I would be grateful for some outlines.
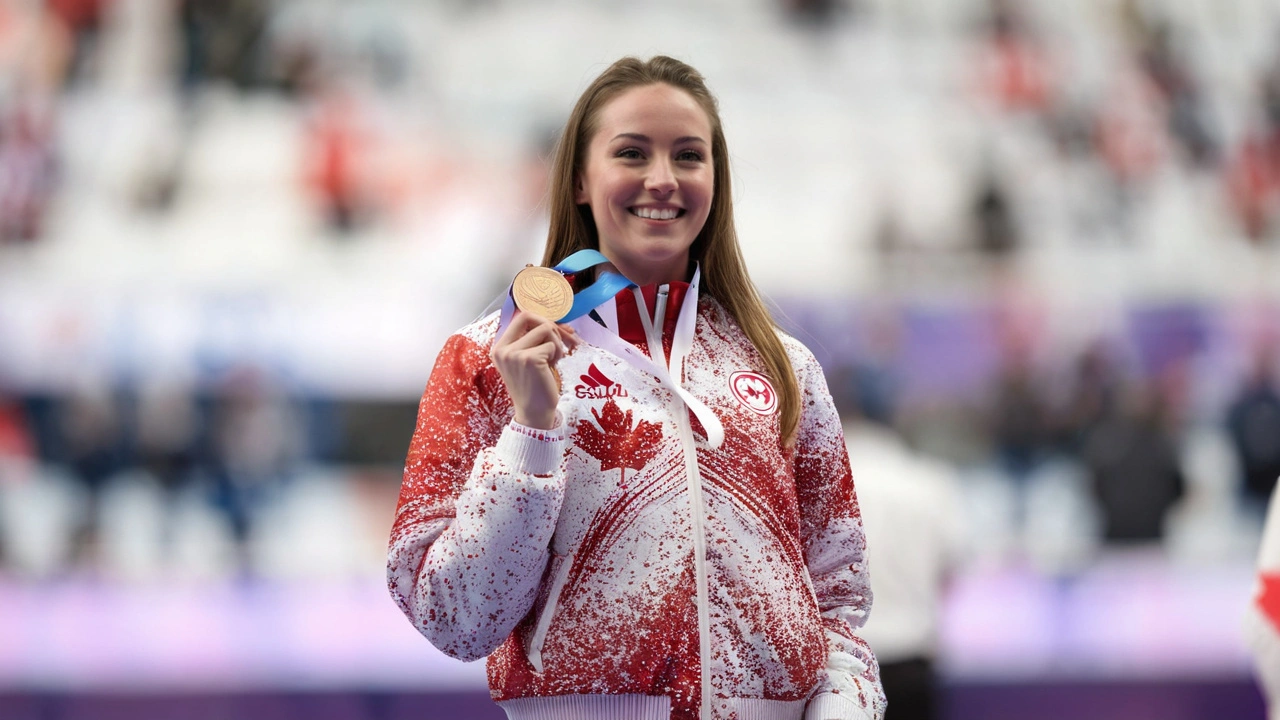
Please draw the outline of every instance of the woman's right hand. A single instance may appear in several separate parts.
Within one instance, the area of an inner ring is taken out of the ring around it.
[[[580,343],[576,331],[566,325],[558,325],[552,321],[533,314],[517,310],[508,327],[492,346],[490,357],[502,377],[514,405],[516,422],[531,428],[552,429],[556,422],[556,412],[560,391],[560,384],[554,365]]]

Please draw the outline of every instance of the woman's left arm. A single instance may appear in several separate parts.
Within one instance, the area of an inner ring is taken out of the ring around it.
[[[801,534],[807,564],[828,638],[828,660],[806,710],[805,720],[858,720],[882,718],[886,704],[879,677],[879,667],[869,645],[853,632],[867,619],[872,599],[865,557],[865,539],[841,424],[820,367],[808,350],[795,343],[792,355],[801,394],[801,412],[795,447],[795,474],[801,518]]]

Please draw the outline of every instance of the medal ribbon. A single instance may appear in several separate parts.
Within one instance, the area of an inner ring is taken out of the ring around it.
[[[603,270],[592,285],[575,294],[571,309],[558,323],[566,323],[585,315],[599,305],[615,296],[619,291],[636,286],[635,283],[617,273]],[[608,262],[607,258],[597,250],[585,249],[572,254],[552,268],[563,274],[572,274]]]
[[[603,270],[592,285],[575,294],[570,308],[566,315],[555,321],[559,323],[568,323],[590,313],[595,308],[611,299],[622,290],[636,287],[635,283],[617,273]],[[576,273],[609,261],[597,250],[585,249],[572,254],[550,269],[563,274]],[[502,332],[508,324],[516,309],[513,292],[509,289],[501,312],[498,333]]]

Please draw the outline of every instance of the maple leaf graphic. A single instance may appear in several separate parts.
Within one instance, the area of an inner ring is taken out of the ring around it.
[[[586,419],[577,423],[577,445],[590,455],[600,461],[602,471],[619,468],[625,480],[625,469],[639,470],[652,459],[657,452],[663,434],[660,424],[642,420],[632,426],[632,411],[623,412],[611,397],[601,411],[591,410],[600,428]]]
[[[762,381],[752,378],[742,384],[747,395],[754,399],[759,398],[766,402],[769,400],[769,389]]]

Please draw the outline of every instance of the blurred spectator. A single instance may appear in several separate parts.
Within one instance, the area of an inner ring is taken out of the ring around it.
[[[1136,381],[1124,389],[1121,405],[1102,417],[1085,438],[1081,459],[1086,467],[1103,517],[1104,539],[1109,542],[1128,543],[1156,542],[1162,539],[1165,513],[1183,496],[1186,485],[1176,445],[1169,427],[1168,405],[1154,385],[1146,381]]]
[[[830,28],[833,21],[846,11],[853,9],[848,4],[848,0],[784,0],[782,4],[784,9],[793,20],[802,25],[819,30]]]
[[[45,0],[51,14],[65,29],[72,41],[72,54],[65,78],[65,85],[74,85],[89,80],[96,70],[94,66],[98,61],[104,17],[113,4],[113,0]]]
[[[901,373],[903,329],[894,309],[880,308],[866,310],[859,337],[858,351],[849,366],[835,366],[833,392],[843,412],[853,413],[871,422],[890,427],[895,426],[899,401],[903,389]]]
[[[75,539],[75,552],[79,560],[91,565],[96,562],[100,509],[103,491],[108,481],[126,466],[125,445],[119,400],[105,387],[90,387],[73,394],[62,403],[59,414],[60,430],[65,452],[65,462],[76,480],[82,484],[87,502]]]
[[[55,164],[52,107],[29,94],[19,94],[8,104],[0,103],[0,245],[17,242],[31,242],[43,234],[47,208],[55,189]]]
[[[867,558],[876,606],[860,633],[876,653],[889,706],[884,720],[926,720],[942,717],[937,696],[938,681],[934,666],[937,649],[941,603],[949,578],[964,556],[965,534],[959,485],[953,470],[943,464],[923,458],[909,450],[898,435],[887,426],[855,415],[849,408],[842,408],[851,467],[867,539]]]
[[[308,34],[297,34],[293,35],[273,36],[268,47],[268,76],[272,85],[289,96],[295,98],[301,98],[314,89],[321,70],[323,51],[321,44],[318,39]]]
[[[0,2],[0,96],[16,87],[20,91],[36,91],[53,94],[65,85],[74,51],[73,40],[67,26],[42,0],[32,3]]]
[[[1030,112],[1039,114],[1048,110],[1052,102],[1053,70],[1050,59],[1040,38],[1035,35],[1026,19],[1023,6],[1018,0],[990,0],[987,17],[982,30],[982,43],[978,60],[979,83],[984,94],[994,100],[998,107],[1009,112]]]
[[[1265,241],[1275,233],[1280,206],[1280,130],[1265,127],[1252,129],[1241,142],[1228,166],[1226,180],[1232,208],[1247,239],[1255,243]]]
[[[1012,210],[1008,194],[996,178],[988,174],[978,185],[978,191],[972,207],[976,246],[984,254],[997,258],[1009,256],[1018,250],[1021,244],[1021,240]]]
[[[1136,50],[1140,64],[1165,103],[1168,127],[1173,138],[1177,140],[1194,166],[1211,167],[1216,160],[1217,146],[1206,121],[1203,95],[1191,66],[1179,51],[1172,26],[1165,21],[1141,27]]]
[[[1232,208],[1247,238],[1256,243],[1272,238],[1280,226],[1280,52],[1276,52],[1260,79],[1260,105],[1242,140],[1230,159],[1226,174],[1226,182]]]
[[[833,373],[832,393],[843,421],[850,464],[867,539],[867,562],[871,572],[875,611],[859,631],[875,651],[889,705],[884,720],[928,720],[941,716],[937,694],[938,681],[935,669],[941,603],[949,578],[967,552],[960,487],[954,469],[911,450],[893,426],[900,387],[892,360],[898,351],[897,327],[886,315],[873,319],[862,361]]]
[[[150,475],[169,493],[177,492],[190,481],[196,465],[196,451],[200,428],[194,397],[177,387],[154,387],[145,389],[138,397],[135,448],[137,465]]]
[[[1001,468],[1017,482],[1023,483],[1045,459],[1051,447],[1049,403],[1043,395],[1027,350],[1014,350],[1008,352],[990,402],[992,442]]]
[[[1265,506],[1280,475],[1280,392],[1277,388],[1275,346],[1269,345],[1260,349],[1254,358],[1244,383],[1230,403],[1227,412],[1227,428],[1241,464],[1244,494],[1250,505],[1260,509]]]
[[[1099,107],[1094,134],[1097,151],[1115,183],[1117,220],[1125,222],[1138,187],[1145,185],[1168,156],[1167,124],[1159,91],[1145,74],[1135,68],[1122,66],[1113,74],[1104,100]]]
[[[252,570],[250,545],[255,524],[261,511],[296,467],[302,447],[302,427],[289,403],[261,372],[251,369],[241,369],[231,373],[214,397],[209,429],[210,469],[213,476],[216,504],[229,520],[240,551],[243,569]]]
[[[366,170],[372,147],[372,139],[362,103],[356,93],[340,90],[326,85],[315,98],[308,122],[305,144],[307,168],[306,179],[310,190],[319,201],[327,227],[340,236],[346,236],[362,227],[368,221],[372,210],[367,184]]]
[[[182,86],[189,91],[200,87],[211,81],[224,80],[242,90],[259,87],[266,78],[267,70],[262,43],[269,4],[250,0],[179,0],[179,24],[182,53]]]
[[[1271,60],[1261,73],[1260,88],[1261,104],[1267,126],[1273,130],[1280,130],[1280,46],[1273,51]]]
[[[0,393],[0,459],[9,458],[30,459],[34,452],[34,443],[27,429],[24,414],[19,404]]]
[[[8,496],[8,485],[25,481],[24,467],[33,459],[34,449],[34,442],[29,433],[21,406],[0,391],[0,503]],[[0,568],[5,567],[7,550],[4,543],[0,542]],[[5,528],[0,527],[0,541],[3,541],[6,535]],[[0,520],[4,514],[0,511]]]
[[[1062,401],[1058,403],[1051,424],[1057,448],[1066,455],[1074,457],[1082,453],[1087,439],[1101,422],[1115,413],[1121,388],[1119,371],[1105,343],[1098,341],[1088,346],[1075,360],[1072,377],[1067,381]]]

